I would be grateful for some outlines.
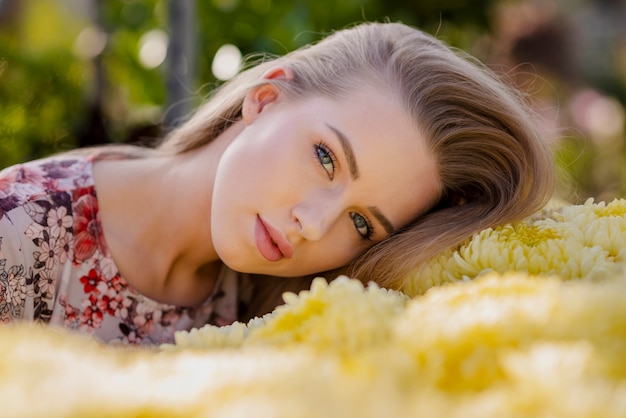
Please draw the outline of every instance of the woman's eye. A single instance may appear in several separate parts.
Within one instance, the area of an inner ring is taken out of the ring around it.
[[[331,150],[323,144],[318,144],[315,148],[316,155],[319,161],[322,166],[326,171],[330,179],[334,178],[335,168],[335,164],[334,160]]]
[[[363,216],[357,213],[352,212],[354,213],[350,213],[351,218],[354,225],[356,229],[359,234],[364,239],[370,240],[373,232],[373,229],[369,221]]]

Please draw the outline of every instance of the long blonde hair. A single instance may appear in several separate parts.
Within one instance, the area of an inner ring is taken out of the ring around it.
[[[372,280],[384,286],[395,287],[400,280],[417,266],[442,251],[458,244],[480,230],[526,217],[541,208],[551,196],[554,185],[553,162],[549,148],[536,131],[532,114],[519,93],[478,62],[419,30],[397,23],[365,23],[332,34],[316,44],[307,46],[283,56],[251,67],[223,85],[186,123],[171,133],[159,147],[159,152],[180,153],[198,147],[212,140],[241,117],[242,100],[248,91],[261,83],[277,83],[287,96],[294,99],[319,94],[334,98],[347,95],[355,90],[382,86],[397,94],[436,157],[442,188],[441,200],[434,207],[397,233],[363,253],[347,267],[348,274],[364,281]],[[292,80],[264,80],[262,75],[276,64],[292,69],[294,76]]]

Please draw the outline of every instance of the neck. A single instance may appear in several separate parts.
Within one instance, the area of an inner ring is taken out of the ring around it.
[[[209,144],[183,154],[151,157],[143,159],[98,161],[94,165],[94,174],[104,235],[112,257],[125,280],[138,291],[146,296],[159,302],[183,306],[199,305],[207,299],[213,290],[220,264],[211,239],[211,208],[213,188],[217,165],[225,149],[241,128],[236,123]]]

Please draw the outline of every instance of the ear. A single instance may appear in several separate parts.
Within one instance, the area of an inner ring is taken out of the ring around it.
[[[270,82],[266,82],[254,88],[246,94],[242,106],[242,117],[245,123],[248,124],[255,120],[258,115],[262,112],[267,105],[276,102],[282,94],[278,85]],[[281,66],[271,68],[265,72],[262,78],[264,80],[284,80],[288,81],[293,79],[293,73],[289,68]]]

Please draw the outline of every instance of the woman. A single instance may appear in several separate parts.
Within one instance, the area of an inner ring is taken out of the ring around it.
[[[308,287],[307,277],[326,271],[329,278],[344,270],[354,277],[392,287],[415,266],[481,229],[524,217],[541,208],[551,195],[553,178],[550,154],[532,126],[532,118],[518,96],[481,66],[457,55],[439,41],[405,25],[369,23],[335,33],[319,43],[246,70],[219,89],[187,122],[169,135],[157,149],[93,150],[36,161],[4,170],[0,176],[0,254],[1,316],[4,321],[23,318],[82,329],[107,342],[156,343],[171,341],[174,331],[210,323],[222,325],[272,309],[281,290]]]

